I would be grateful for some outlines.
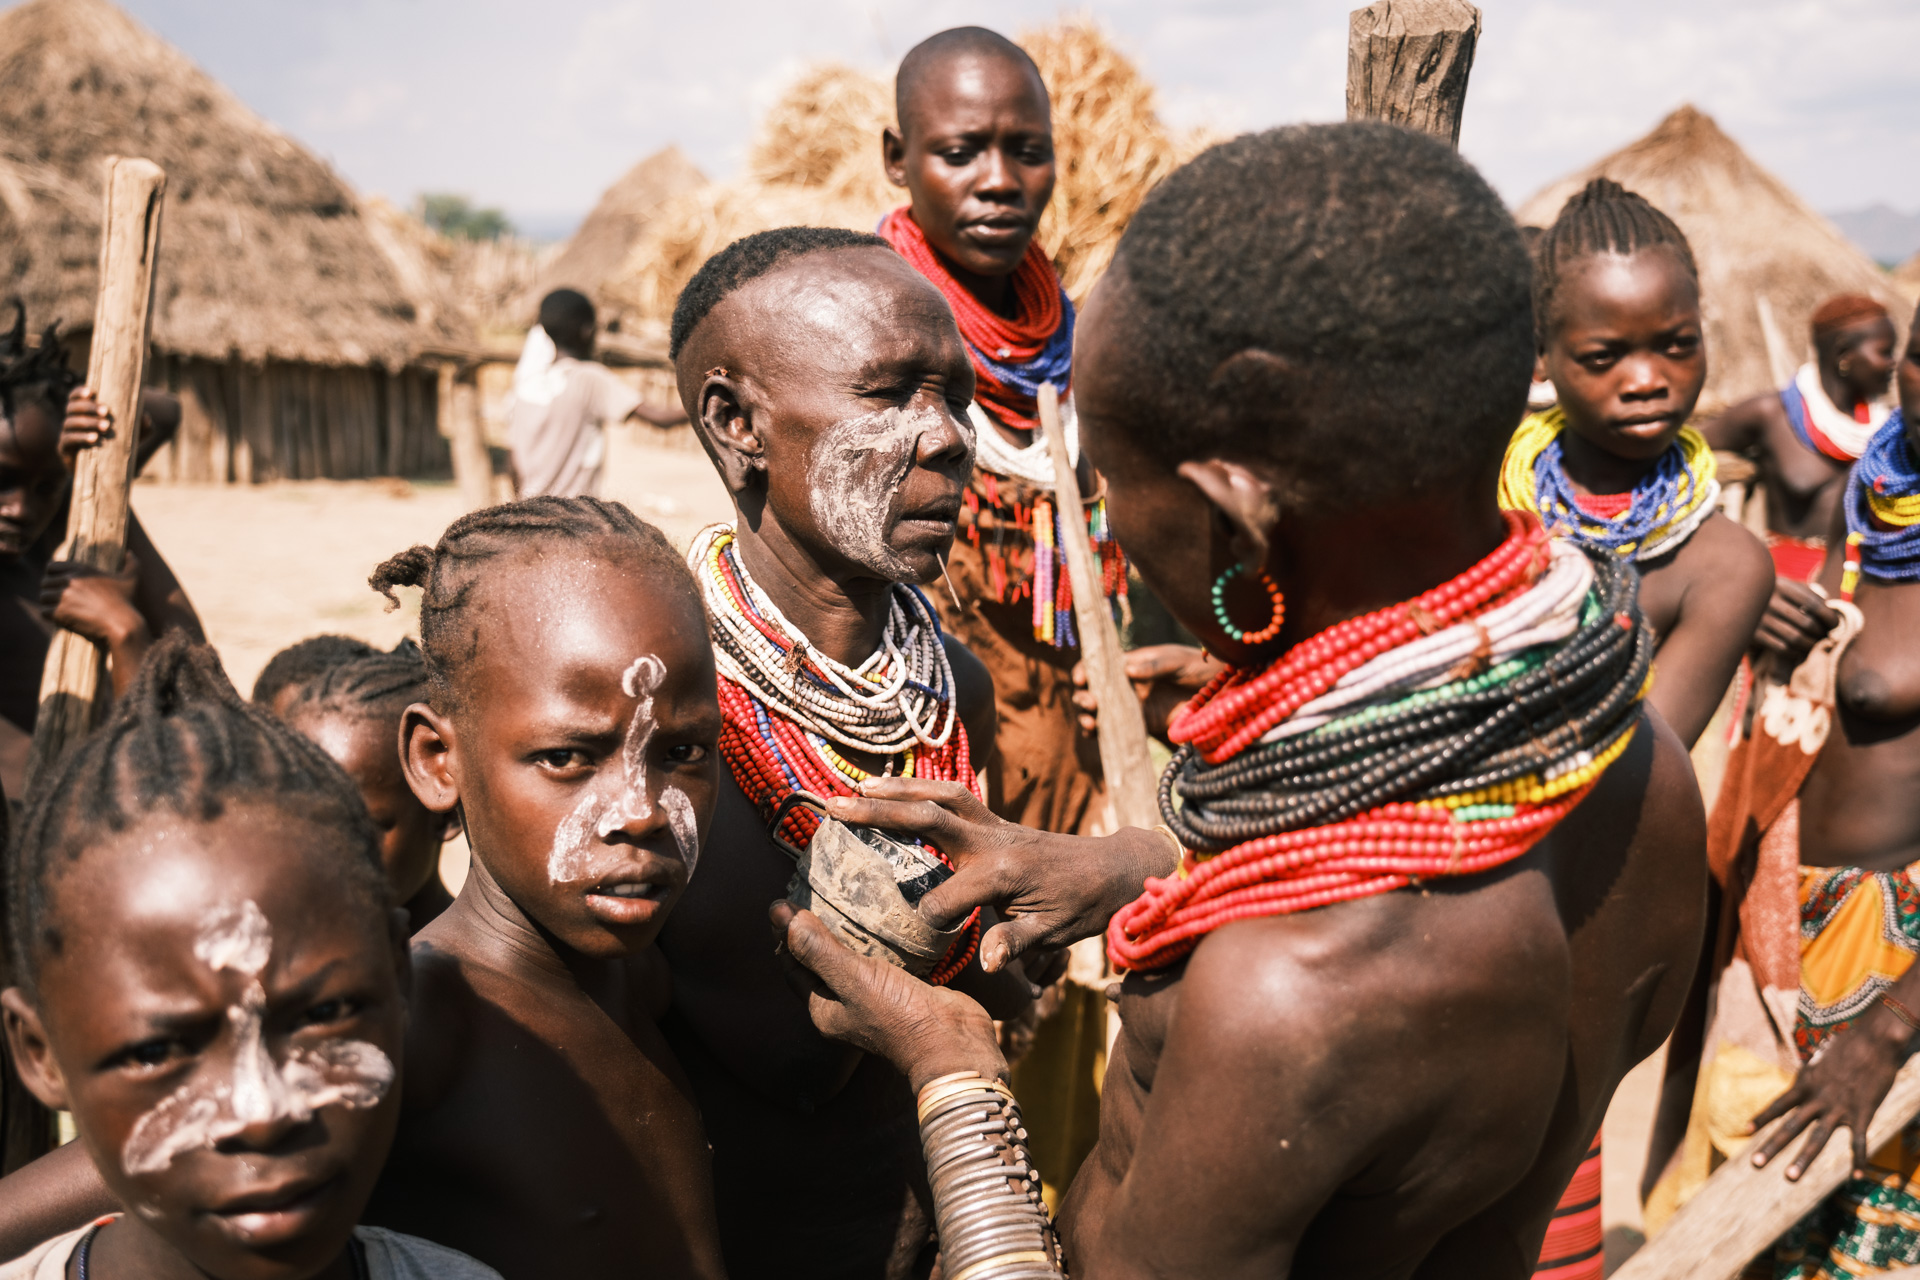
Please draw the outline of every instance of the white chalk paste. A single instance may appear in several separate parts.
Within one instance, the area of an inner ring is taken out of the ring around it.
[[[887,537],[901,484],[913,464],[920,438],[945,426],[945,416],[936,406],[924,405],[918,408],[889,408],[842,421],[823,431],[815,445],[811,460],[812,493],[809,506],[818,526],[850,560],[896,581],[906,581],[912,571],[888,544]],[[972,427],[962,418],[960,431],[967,444],[969,470],[974,447]]]
[[[652,654],[638,656],[622,676],[623,691],[638,699],[623,744],[620,770],[612,775],[614,790],[590,790],[556,829],[548,865],[550,881],[559,885],[594,879],[597,844],[631,822],[644,820],[652,815],[645,754],[655,730],[653,695],[665,679],[666,666]],[[660,798],[691,874],[693,859],[687,856],[681,824],[692,826],[691,806],[676,788],[668,787]],[[671,795],[685,811],[684,819],[678,816]],[[697,858],[697,827],[692,834]]]
[[[194,947],[195,956],[213,970],[240,973],[249,979],[240,1002],[226,1011],[234,1042],[230,1070],[224,1076],[211,1061],[197,1067],[192,1078],[140,1118],[123,1146],[122,1159],[129,1176],[164,1170],[180,1154],[212,1147],[254,1125],[284,1120],[303,1122],[325,1106],[370,1107],[383,1099],[394,1078],[393,1064],[379,1047],[359,1040],[333,1039],[310,1045],[290,1046],[283,1062],[275,1059],[265,1043],[266,994],[261,978],[272,952],[271,928],[255,902],[248,900],[208,921]]]

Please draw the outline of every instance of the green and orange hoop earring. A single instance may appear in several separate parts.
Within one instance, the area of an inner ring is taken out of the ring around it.
[[[1237,574],[1243,571],[1243,565],[1234,563],[1221,573],[1212,585],[1211,593],[1214,616],[1226,635],[1237,644],[1257,646],[1267,643],[1279,635],[1285,616],[1284,599],[1280,590],[1263,568],[1256,582],[1268,593],[1271,605],[1269,622],[1261,630],[1248,632],[1236,625],[1229,615],[1225,597],[1227,583]]]

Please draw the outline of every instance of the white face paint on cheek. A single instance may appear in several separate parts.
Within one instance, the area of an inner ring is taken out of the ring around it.
[[[660,804],[667,814],[670,828],[690,879],[696,867],[700,849],[700,839],[697,821],[691,801],[679,788],[669,785],[661,793]]]
[[[816,442],[810,462],[811,483],[810,511],[822,532],[833,539],[836,549],[856,563],[897,580],[907,577],[910,567],[889,547],[887,537],[897,491],[912,465],[920,437],[943,426],[939,409],[928,406],[911,410],[887,409],[842,421],[825,430]]]
[[[666,667],[656,656],[640,655],[622,675],[622,689],[638,700],[623,743],[621,768],[615,778],[615,789],[610,796],[602,790],[589,790],[556,829],[548,864],[549,879],[558,885],[591,878],[597,838],[601,841],[629,822],[647,819],[653,813],[647,790],[646,751],[654,732],[653,695],[665,679]]]
[[[193,954],[212,970],[237,972],[248,979],[239,1004],[228,1007],[227,1019],[234,1044],[230,1071],[223,1079],[211,1063],[197,1066],[191,1079],[140,1118],[123,1146],[122,1159],[129,1176],[161,1172],[180,1154],[213,1147],[253,1125],[286,1119],[301,1123],[326,1106],[371,1107],[383,1099],[395,1076],[392,1063],[381,1049],[367,1042],[336,1039],[291,1048],[284,1062],[276,1062],[265,1043],[264,1024],[267,1002],[262,975],[272,952],[271,925],[254,901],[248,900],[208,921],[195,945]]]

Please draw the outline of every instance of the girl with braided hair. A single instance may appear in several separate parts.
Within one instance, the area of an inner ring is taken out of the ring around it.
[[[478,511],[453,522],[434,546],[413,546],[382,563],[370,578],[376,591],[418,587],[425,688],[404,710],[397,742],[409,787],[432,814],[460,815],[474,854],[460,897],[412,940],[406,1067],[396,1132],[366,1220],[456,1247],[513,1280],[722,1277],[708,1149],[687,1079],[659,1030],[674,985],[654,941],[693,873],[712,823],[721,724],[703,609],[684,563],[662,535],[616,502],[546,496]],[[0,1256],[21,1240],[27,1206],[55,1202],[70,1229],[107,1204],[97,1178],[76,1194],[72,1155],[62,1148],[0,1190]],[[355,787],[323,750],[260,708],[246,708],[304,760],[317,761],[351,808],[368,881],[386,898],[371,825]]]
[[[388,652],[345,636],[317,636],[275,654],[256,683],[253,700],[323,747],[359,786],[379,836],[381,860],[397,899],[408,911],[411,931],[418,933],[453,902],[438,873],[442,845],[458,832],[458,813],[433,813],[409,789],[396,747],[404,709],[426,696],[427,664],[418,644],[405,639]]]
[[[26,1085],[48,1106],[70,1110],[79,1139],[61,1154],[89,1164],[112,1209],[89,1225],[54,1233],[0,1268],[0,1280],[48,1280],[73,1274],[113,1280],[270,1276],[293,1280],[498,1280],[497,1273],[452,1250],[394,1231],[358,1226],[399,1121],[407,1012],[405,944],[357,789],[319,748],[237,696],[211,650],[175,632],[159,641],[107,724],[67,757],[29,806],[9,870],[8,921],[14,984],[0,995],[7,1039]]]

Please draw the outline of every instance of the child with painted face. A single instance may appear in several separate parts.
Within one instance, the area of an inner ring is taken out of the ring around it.
[[[472,869],[457,901],[414,939],[405,1078],[398,1132],[365,1218],[462,1249],[512,1279],[721,1276],[707,1144],[684,1077],[655,1024],[669,1001],[669,979],[653,940],[690,879],[713,814],[720,721],[704,612],[684,564],[662,535],[616,502],[545,496],[475,512],[451,524],[435,547],[417,546],[384,562],[370,580],[379,591],[421,587],[421,645],[428,671],[426,698],[405,711],[399,738],[409,786],[432,813],[459,813],[473,850]],[[62,1149],[0,1185],[0,1255],[30,1224],[77,1223],[111,1202]]]
[[[397,899],[408,911],[410,932],[419,932],[453,901],[438,873],[441,846],[458,830],[458,813],[430,811],[410,790],[396,745],[404,709],[427,696],[428,673],[424,656],[415,642],[406,639],[389,652],[349,637],[325,634],[305,640],[275,655],[256,682],[252,699],[322,746],[358,785],[379,836],[381,861]]]
[[[1573,197],[1535,248],[1535,314],[1540,354],[1535,377],[1554,383],[1558,405],[1527,417],[1508,449],[1499,493],[1502,507],[1539,512],[1547,525],[1576,542],[1633,562],[1641,573],[1641,606],[1659,641],[1657,672],[1650,702],[1689,747],[1700,736],[1724,695],[1773,589],[1772,564],[1760,540],[1718,512],[1714,457],[1704,438],[1687,423],[1707,377],[1697,272],[1687,240],[1670,218],[1639,196],[1602,177]]]
[[[685,1078],[655,1024],[668,1003],[669,979],[654,941],[693,875],[714,808],[720,718],[704,612],[684,563],[662,535],[619,504],[588,498],[540,497],[479,511],[454,522],[434,547],[414,547],[381,565],[370,580],[377,590],[422,587],[420,636],[428,674],[426,698],[406,709],[399,736],[409,786],[431,812],[461,816],[474,856],[459,899],[414,940],[416,987],[403,1122],[368,1217],[457,1246],[515,1278],[720,1276],[708,1150]]]
[[[175,634],[161,640],[107,726],[67,759],[30,807],[10,871],[8,920],[17,985],[0,995],[8,1039],[26,1084],[46,1105],[71,1109],[80,1148],[125,1212],[58,1236],[0,1269],[5,1280],[50,1280],[71,1275],[148,1280],[346,1280],[350,1277],[483,1279],[497,1274],[452,1250],[385,1230],[356,1227],[396,1128],[408,970],[403,931],[374,853],[374,835],[354,785],[319,748],[237,697],[211,650]]]
[[[741,239],[704,264],[678,300],[671,337],[682,398],[737,506],[737,522],[705,530],[689,555],[706,596],[727,728],[708,870],[691,887],[660,939],[675,972],[673,1015],[663,1026],[690,1075],[714,1149],[715,1192],[731,1276],[923,1276],[932,1258],[925,1177],[907,1082],[887,1063],[821,1037],[765,943],[765,903],[786,894],[795,863],[767,834],[772,809],[796,790],[845,793],[860,776],[889,774],[972,783],[993,741],[993,685],[976,657],[941,629],[919,584],[939,585],[973,457],[972,369],[948,305],[936,289],[880,238],[840,230],[791,227]],[[979,973],[970,931],[933,973],[978,996],[1000,1018],[1019,1012],[1030,996],[1024,977]],[[785,839],[804,845],[813,831],[811,815],[785,822]],[[797,1177],[790,1153],[805,1152]]]

